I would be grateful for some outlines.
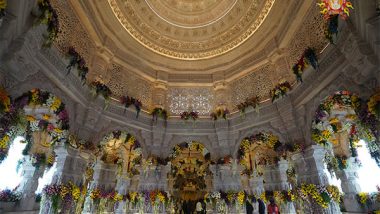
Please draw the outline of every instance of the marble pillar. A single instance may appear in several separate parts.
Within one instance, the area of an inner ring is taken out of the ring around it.
[[[123,173],[117,177],[117,181],[115,190],[119,193],[117,194],[125,195],[127,194],[129,187],[131,183],[131,179],[129,178],[127,173]],[[115,214],[119,214],[126,213],[128,209],[126,201],[118,201],[115,210]]]
[[[38,186],[38,179],[42,177],[45,171],[45,166],[41,165],[39,168],[35,168],[32,164],[28,155],[24,158],[27,160],[23,163],[22,170],[22,175],[23,179],[18,189],[22,192],[23,192],[22,198],[18,209],[21,210],[26,211],[30,211],[35,209],[37,205],[35,201],[35,191],[37,190]]]
[[[355,162],[355,158],[352,157],[347,160],[348,162],[348,166],[350,166],[346,169],[340,170],[338,169],[336,172],[336,176],[341,180],[341,184],[342,190],[344,193],[343,201],[345,208],[348,212],[364,212],[365,210],[360,205],[357,201],[356,196],[360,191],[360,187],[358,183],[358,178],[357,171],[358,167],[356,163]]]
[[[288,182],[287,171],[289,168],[289,164],[288,160],[282,159],[278,162],[279,180],[280,184],[280,190],[287,190],[287,191],[291,189],[290,183]],[[280,204],[280,212],[286,214],[291,214],[296,213],[295,207],[293,202],[286,202],[282,204]]]

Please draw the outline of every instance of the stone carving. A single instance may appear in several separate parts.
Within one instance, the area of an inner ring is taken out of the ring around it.
[[[118,20],[133,38],[146,47],[155,52],[168,57],[189,60],[210,58],[227,52],[237,47],[253,35],[265,19],[270,10],[274,4],[274,0],[267,0],[259,9],[256,0],[250,5],[245,5],[245,8],[249,8],[239,20],[232,27],[230,26],[227,31],[203,41],[190,42],[184,40],[180,41],[169,37],[164,34],[159,32],[160,30],[149,25],[144,21],[142,21],[138,14],[141,11],[136,11],[132,1],[123,2],[123,7],[120,7],[121,3],[116,0],[107,0]],[[189,37],[191,33],[187,32],[184,32],[184,37]],[[219,26],[212,26],[216,30]],[[198,33],[194,32],[192,36]]]
[[[167,101],[167,106],[169,107],[170,113],[179,115],[182,112],[191,110],[196,111],[201,115],[209,115],[209,114],[213,107],[212,105],[214,96],[210,88],[170,88],[168,92]]]

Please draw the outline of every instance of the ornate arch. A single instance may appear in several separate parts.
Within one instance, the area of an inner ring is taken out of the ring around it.
[[[212,149],[212,143],[208,136],[207,135],[197,136],[190,136],[176,135],[172,137],[168,143],[168,146],[169,150],[176,146],[177,145],[184,142],[201,142],[202,145],[211,153],[210,151],[214,151]],[[165,152],[165,156],[170,155],[170,152]]]
[[[249,128],[241,132],[238,138],[235,142],[234,144],[233,157],[237,158],[238,152],[239,149],[242,141],[253,133],[254,136],[254,134],[263,133],[271,133],[276,136],[278,137],[280,142],[285,142],[285,139],[283,135],[275,129],[269,126],[264,128],[263,127],[259,127]]]

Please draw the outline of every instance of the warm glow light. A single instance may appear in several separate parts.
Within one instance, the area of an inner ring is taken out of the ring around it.
[[[371,157],[368,149],[365,142],[361,139],[359,142],[360,147],[357,149],[358,153],[358,157],[362,164],[362,167],[359,168],[357,172],[359,177],[358,182],[361,189],[361,192],[366,192],[370,193],[373,192],[377,192],[377,190],[376,186],[380,186],[380,169],[377,165],[376,161]]]
[[[0,179],[0,190],[9,189],[13,190],[14,189],[19,185],[22,180],[22,174],[21,176],[22,170],[20,165],[17,173],[16,169],[17,171],[18,162],[22,160],[24,158],[22,154],[23,149],[25,148],[26,144],[21,143],[19,142],[25,139],[22,137],[16,137],[13,142],[10,148],[8,153],[8,157],[0,164],[0,170],[1,174]]]

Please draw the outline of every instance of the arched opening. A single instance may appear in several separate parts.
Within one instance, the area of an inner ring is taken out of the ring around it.
[[[312,127],[312,140],[316,143],[322,145],[326,150],[325,160],[326,166],[331,176],[328,180],[337,184],[341,184],[341,189],[348,195],[353,195],[362,191],[367,192],[377,192],[377,187],[380,183],[377,179],[372,179],[372,177],[376,178],[380,177],[380,154],[379,156],[380,148],[376,141],[376,137],[373,131],[363,119],[368,117],[366,103],[361,100],[357,95],[347,91],[339,91],[334,94],[326,98],[319,106],[316,112]],[[351,204],[346,201],[345,204]]]
[[[212,174],[209,168],[210,162],[210,154],[203,144],[193,141],[189,142],[184,142],[174,147],[170,156],[171,167],[171,171],[169,175],[169,188],[172,189],[172,195],[178,200],[182,201],[190,206],[194,207],[197,200],[203,199],[205,194],[212,189]]]

